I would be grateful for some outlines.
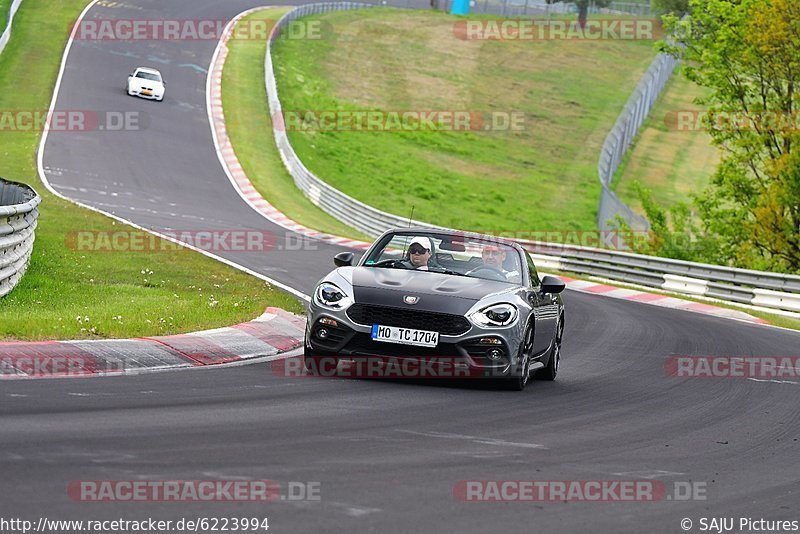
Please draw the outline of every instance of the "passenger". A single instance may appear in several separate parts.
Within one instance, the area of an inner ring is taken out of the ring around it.
[[[505,269],[505,263],[507,256],[507,252],[505,248],[497,244],[492,243],[484,246],[482,250],[481,255],[483,266],[471,270],[468,275],[478,271],[484,267],[488,267],[500,272],[509,282],[521,283],[521,277],[519,271],[515,270],[509,271]]]

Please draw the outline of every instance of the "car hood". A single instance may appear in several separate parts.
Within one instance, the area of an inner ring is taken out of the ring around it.
[[[513,284],[452,275],[446,275],[424,271],[362,267],[355,267],[352,272],[352,280],[355,302],[365,304],[371,304],[418,309],[422,311],[430,311],[463,315],[479,300],[490,294],[513,290]],[[412,305],[403,301],[405,296],[419,297],[417,303]]]

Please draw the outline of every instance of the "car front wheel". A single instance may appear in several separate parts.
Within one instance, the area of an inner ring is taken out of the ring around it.
[[[547,365],[536,373],[536,378],[547,381],[552,381],[556,379],[560,363],[561,355],[561,344],[564,326],[563,319],[559,321],[559,323],[557,334],[553,342],[553,344]]]
[[[307,375],[332,377],[336,375],[338,361],[338,357],[334,354],[321,355],[312,351],[307,345],[304,345],[303,366]]]
[[[311,354],[308,347],[304,347],[303,364],[305,370],[307,374],[312,375],[317,375],[321,373],[319,373],[321,362],[321,357]]]
[[[515,391],[521,391],[525,389],[529,380],[530,372],[530,356],[533,350],[534,331],[531,327],[527,327],[524,334],[522,343],[520,345],[520,351],[518,357],[518,365],[514,374],[506,379],[503,385],[508,389]]]

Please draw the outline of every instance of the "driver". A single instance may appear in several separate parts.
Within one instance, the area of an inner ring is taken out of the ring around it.
[[[484,267],[488,267],[503,274],[507,280],[517,283],[521,281],[521,277],[519,272],[515,270],[511,271],[507,271],[504,266],[507,255],[505,248],[497,244],[493,243],[484,246],[482,250],[481,255]],[[479,267],[466,274],[471,274],[483,268]]]
[[[415,236],[409,244],[408,253],[408,260],[402,262],[408,269],[429,270],[429,266],[428,263],[432,255],[432,246],[430,241],[428,238],[421,236]]]

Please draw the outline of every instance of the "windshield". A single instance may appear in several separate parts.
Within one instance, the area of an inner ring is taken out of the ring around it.
[[[520,284],[522,282],[519,255],[513,247],[505,243],[481,238],[421,233],[403,233],[387,235],[361,264],[365,267],[424,270],[456,276],[462,276]]]
[[[161,80],[161,76],[157,74],[143,71],[138,71],[135,77],[158,82],[162,81]]]

